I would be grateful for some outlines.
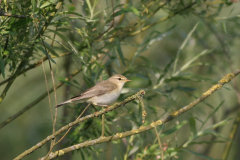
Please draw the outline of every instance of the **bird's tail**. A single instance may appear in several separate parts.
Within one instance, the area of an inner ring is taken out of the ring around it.
[[[63,102],[55,106],[55,108],[56,108],[69,103],[72,103],[71,98],[70,100]]]

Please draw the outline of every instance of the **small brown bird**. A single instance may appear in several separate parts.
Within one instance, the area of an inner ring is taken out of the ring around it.
[[[71,98],[71,99],[57,105],[56,108],[69,103],[81,103],[85,102],[90,103],[97,106],[102,106],[106,107],[113,103],[119,96],[123,87],[126,82],[130,81],[132,80],[128,80],[125,76],[117,74],[113,76],[108,79],[97,84],[93,87],[88,89],[84,92],[82,93],[78,96]]]

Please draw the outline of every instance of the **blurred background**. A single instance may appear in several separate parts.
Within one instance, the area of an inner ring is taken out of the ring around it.
[[[35,0],[31,1],[1,1],[0,34],[1,71],[0,82],[0,159],[13,159],[26,150],[30,148],[52,134],[53,123],[51,113],[55,114],[55,105],[78,95],[85,90],[115,74],[122,74],[132,81],[125,84],[119,102],[143,89],[147,92],[143,99],[147,113],[146,122],[142,124],[142,110],[138,100],[133,101],[118,109],[105,115],[105,137],[138,128],[142,125],[147,125],[170,114],[195,100],[227,74],[233,72],[239,68],[240,32],[240,4],[235,1],[199,1],[183,0],[169,1],[165,0],[109,1],[100,0],[72,1],[44,1]],[[161,155],[162,151],[165,159],[194,160],[211,159],[224,159],[235,160],[239,159],[240,132],[238,119],[240,115],[240,90],[239,77],[236,78],[205,100],[192,109],[163,125],[157,127],[163,149],[159,148],[156,132],[153,130],[118,140],[83,148],[60,157],[57,159],[100,159],[113,160],[128,159],[137,160],[162,159]],[[54,147],[53,151],[100,137],[102,128],[101,116],[74,126],[64,139]],[[63,106],[57,110],[56,130],[75,120],[87,105],[83,103]],[[50,141],[23,159],[29,160],[36,159],[46,156],[50,147]],[[93,113],[94,109],[90,106],[83,116]],[[53,92],[52,70],[55,86],[62,85]],[[13,15],[21,15],[24,17],[20,18]],[[51,92],[48,98],[47,90]]]

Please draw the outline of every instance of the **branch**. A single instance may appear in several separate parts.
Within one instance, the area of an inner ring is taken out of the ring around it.
[[[85,147],[110,141],[121,139],[125,137],[141,133],[152,129],[157,126],[159,126],[175,118],[194,107],[195,106],[211,95],[216,91],[222,88],[222,86],[230,81],[236,77],[240,72],[240,68],[233,73],[228,74],[224,77],[215,85],[211,87],[211,88],[201,95],[202,96],[189,104],[190,105],[185,106],[177,111],[164,118],[151,123],[150,125],[146,126],[142,126],[137,129],[120,133],[118,133],[112,136],[105,137],[101,137],[97,139],[92,140],[81,143],[62,149],[50,154],[47,160],[52,159],[56,157],[62,156],[66,153]],[[39,159],[39,160],[43,160],[44,157]],[[49,136],[49,138],[55,138],[50,136]],[[72,126],[72,123],[68,124]],[[99,111],[102,112],[103,110]],[[39,146],[41,143],[40,141]]]
[[[145,91],[144,90],[140,90],[139,92],[134,95],[131,96],[125,99],[124,101],[117,103],[114,105],[105,109],[103,109],[97,112],[98,113],[91,114],[76,120],[63,127],[62,128],[46,138],[31,148],[25,151],[14,159],[15,160],[19,160],[26,156],[34,151],[39,148],[47,142],[51,140],[61,133],[67,130],[73,126],[76,125],[81,122],[85,121],[89,119],[98,117],[115,109],[125,105],[125,104],[130,102],[136,99],[138,99],[139,96],[143,96],[145,93]],[[49,156],[51,157],[51,153]]]
[[[47,96],[49,94],[46,92],[44,93],[39,97],[35,100],[25,107],[20,111],[14,115],[10,117],[0,124],[0,129],[6,125],[11,122],[15,119],[21,115],[26,111],[31,108]],[[72,78],[83,69],[78,69],[80,70],[77,70],[74,72],[67,78],[64,80],[68,81]],[[63,85],[64,83],[62,82],[60,83],[57,85],[56,84],[56,89],[57,89]],[[52,87],[49,91],[49,93],[52,93],[54,90]]]
[[[16,15],[6,12],[0,11],[0,16],[14,17],[17,18],[27,18],[27,16],[23,15]]]

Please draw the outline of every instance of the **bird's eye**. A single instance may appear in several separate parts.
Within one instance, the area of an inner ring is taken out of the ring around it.
[[[118,80],[121,80],[121,78],[118,78]]]

